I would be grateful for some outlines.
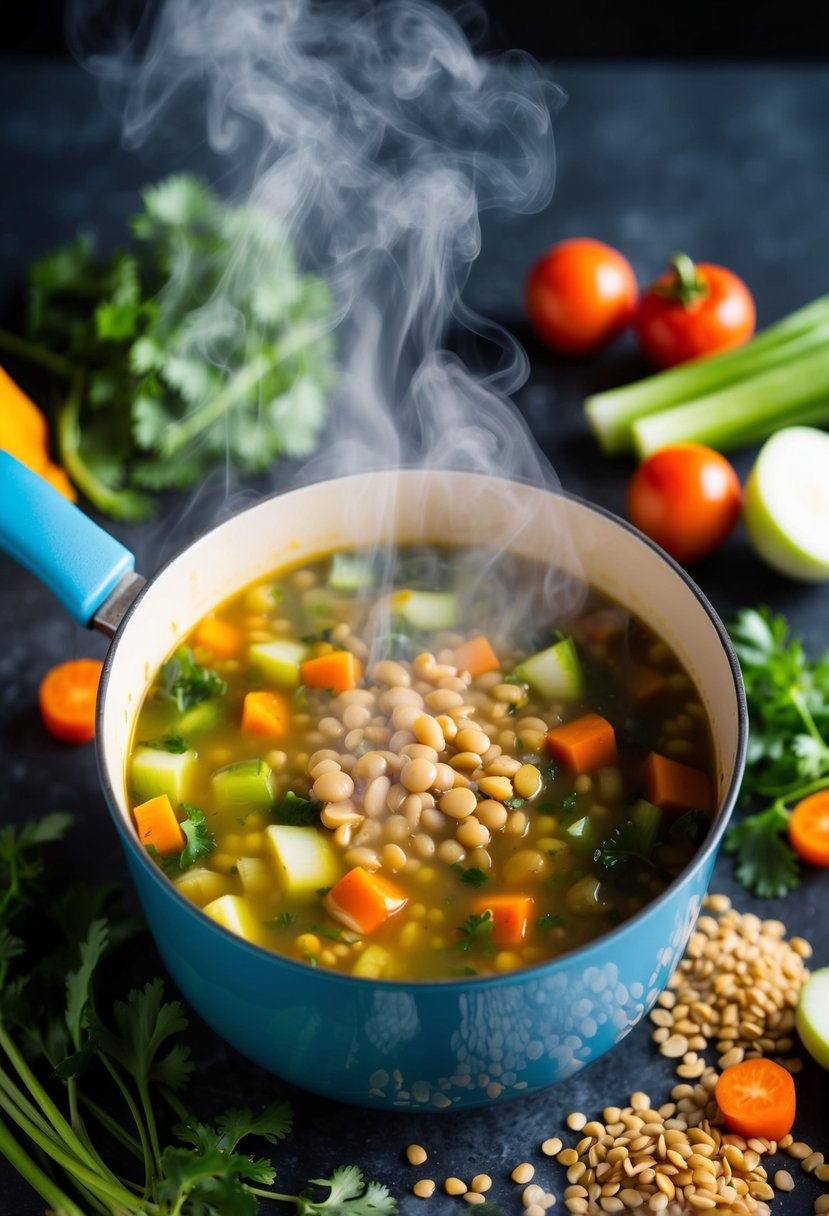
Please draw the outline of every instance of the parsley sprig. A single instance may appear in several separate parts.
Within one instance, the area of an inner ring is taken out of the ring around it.
[[[787,806],[829,785],[829,651],[809,660],[800,640],[792,637],[786,619],[762,607],[742,610],[729,629],[741,666],[749,711],[750,730],[743,792],[769,800],[769,805],[732,826],[726,836],[724,849],[736,855],[736,873],[740,882],[761,897],[780,897],[799,884],[797,860],[786,838],[789,815]]]
[[[161,683],[157,694],[161,700],[172,700],[181,713],[215,696],[225,695],[228,685],[215,671],[201,666],[197,663],[190,648],[181,646],[177,649],[172,657],[161,666]],[[166,750],[175,750],[167,745]]]

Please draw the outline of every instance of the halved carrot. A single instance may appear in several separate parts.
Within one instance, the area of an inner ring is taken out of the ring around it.
[[[764,1057],[745,1060],[725,1069],[717,1080],[714,1093],[718,1105],[729,1131],[745,1138],[762,1138],[778,1141],[790,1131],[794,1122],[796,1110],[795,1086],[791,1075],[785,1068]]]
[[[670,687],[667,676],[660,671],[647,667],[634,667],[631,672],[629,684],[632,701],[638,705],[644,704],[667,692]]]
[[[380,927],[388,918],[401,910],[407,902],[407,897],[403,891],[380,873],[368,871],[358,865],[339,879],[325,896],[323,902],[328,912],[335,918],[357,933],[368,934]]]
[[[614,764],[618,757],[614,729],[606,719],[595,713],[590,713],[547,732],[547,746],[551,754],[573,773],[584,773],[601,766]]]
[[[829,790],[821,790],[801,800],[793,809],[789,823],[789,839],[794,850],[808,864],[829,868]]]
[[[300,665],[300,682],[308,687],[331,690],[336,694],[354,688],[362,677],[362,668],[360,662],[350,651],[341,650],[307,660]]]
[[[133,811],[140,841],[145,846],[153,846],[161,856],[179,852],[185,847],[186,842],[184,834],[177,820],[169,798],[166,794],[161,794],[135,807]]]
[[[285,698],[276,692],[268,690],[258,690],[247,693],[244,698],[241,725],[243,732],[278,738],[284,737],[288,733],[290,722],[290,708]]]
[[[57,665],[49,671],[40,684],[38,696],[41,717],[48,731],[61,742],[80,743],[88,742],[94,735],[95,711],[98,687],[103,664],[99,660],[87,659],[76,659]]]
[[[459,671],[466,671],[473,679],[481,675],[501,669],[500,663],[488,639],[482,634],[462,644],[455,652],[455,665]]]
[[[534,905],[532,897],[519,894],[504,894],[479,898],[471,909],[477,915],[489,910],[493,920],[492,940],[498,945],[519,945],[525,940]]]
[[[210,649],[218,658],[231,658],[238,654],[242,646],[242,635],[240,630],[228,622],[216,617],[204,617],[197,627],[194,637],[194,642],[198,645]]]
[[[694,809],[706,812],[713,812],[714,801],[711,783],[705,772],[653,752],[647,758],[644,765],[644,774],[647,800],[666,811],[682,813]]]

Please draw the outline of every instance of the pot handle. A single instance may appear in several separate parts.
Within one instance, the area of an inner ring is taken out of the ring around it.
[[[135,556],[45,481],[5,451],[0,451],[0,548],[36,575],[53,593],[76,621],[90,628],[101,605],[134,569]]]

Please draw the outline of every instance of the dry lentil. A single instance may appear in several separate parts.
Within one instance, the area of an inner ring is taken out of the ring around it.
[[[534,1175],[534,1168],[529,1162],[523,1162],[518,1165],[512,1170],[511,1175],[512,1180],[519,1184],[525,1184],[531,1181]]]
[[[472,1178],[469,1189],[474,1192],[483,1193],[487,1192],[492,1187],[492,1178],[487,1174],[478,1174]]]
[[[450,1176],[444,1180],[443,1186],[446,1193],[450,1195],[461,1195],[467,1193],[467,1187],[465,1182],[455,1176]]]
[[[434,1193],[436,1183],[431,1179],[420,1179],[413,1185],[412,1190],[413,1194],[419,1198],[423,1199],[430,1198]]]
[[[555,1156],[562,1150],[562,1141],[557,1137],[550,1137],[543,1142],[541,1146],[542,1152],[547,1156]]]

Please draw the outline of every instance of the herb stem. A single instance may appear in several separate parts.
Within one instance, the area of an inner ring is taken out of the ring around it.
[[[99,1053],[99,1057],[122,1095],[135,1124],[139,1137],[141,1149],[141,1159],[145,1166],[144,1189],[145,1193],[149,1192],[151,1180],[151,1148],[148,1138],[148,1134],[139,1110],[132,1095],[117,1070],[104,1053]]]
[[[50,1210],[57,1216],[85,1216],[84,1212],[61,1189],[30,1157],[11,1133],[4,1122],[0,1119],[0,1152],[39,1195],[49,1204]]]
[[[63,378],[70,379],[75,369],[69,361],[51,351],[46,347],[31,342],[7,331],[0,329],[0,348],[15,356],[27,362],[41,366]]]
[[[114,1119],[96,1102],[81,1092],[80,1101],[109,1134],[138,1160],[143,1163],[144,1157],[141,1146],[138,1140],[123,1129],[119,1123]]]
[[[797,710],[810,736],[829,754],[827,750],[826,742],[816,724],[799,687],[794,686],[790,689],[789,698]]]

